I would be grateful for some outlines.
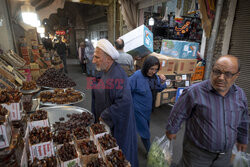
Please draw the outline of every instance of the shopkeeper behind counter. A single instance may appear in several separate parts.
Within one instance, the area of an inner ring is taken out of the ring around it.
[[[180,128],[183,121],[186,121],[186,129],[183,146],[183,151],[182,158],[178,166],[185,167],[226,167],[230,166],[230,160],[233,146],[236,143],[238,151],[246,151],[248,140],[248,112],[247,99],[245,93],[241,88],[234,84],[240,73],[240,66],[238,58],[230,55],[226,55],[219,58],[215,63],[211,72],[210,79],[191,86],[184,90],[182,94],[173,108],[166,127],[166,134],[169,139],[176,139],[176,134]]]

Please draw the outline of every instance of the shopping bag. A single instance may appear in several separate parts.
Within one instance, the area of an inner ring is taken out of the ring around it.
[[[147,167],[170,167],[170,166],[172,159],[172,145],[170,141],[170,139],[169,141],[165,135],[164,136],[160,138],[156,136],[152,144],[151,145],[148,155]]]
[[[235,152],[235,148],[234,147],[233,152],[235,155],[235,157],[233,163],[233,167],[250,167],[250,154],[244,152],[238,151],[237,152],[237,148]]]

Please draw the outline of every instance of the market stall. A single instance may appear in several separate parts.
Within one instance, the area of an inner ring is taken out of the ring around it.
[[[81,92],[73,89],[75,83],[69,78],[64,77],[65,83],[53,83],[53,77],[49,79],[48,75],[59,75],[57,71],[53,73],[50,68],[48,74],[47,70],[38,80],[42,78],[48,78],[43,82],[25,81],[21,89],[1,89],[0,94],[0,123],[1,129],[0,134],[1,138],[0,145],[0,150],[1,166],[36,166],[40,165],[47,166],[84,166],[88,167],[99,166],[120,166],[129,167],[130,163],[126,159],[116,142],[115,138],[111,134],[109,128],[103,123],[98,123],[94,124],[94,115],[86,109],[72,105],[85,100],[85,95]]]

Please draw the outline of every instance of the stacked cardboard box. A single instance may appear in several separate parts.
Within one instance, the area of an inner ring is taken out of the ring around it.
[[[40,69],[38,64],[36,63],[30,63],[30,65],[31,75],[33,80],[37,80],[40,76]]]
[[[143,57],[153,52],[153,33],[144,25],[142,25],[120,37],[122,39],[123,39],[125,44],[124,51],[129,53],[130,54],[134,57]]]
[[[191,85],[191,75],[195,72],[197,60],[195,59],[181,59],[155,53],[153,53],[149,56],[154,56],[158,58],[160,62],[161,66],[160,70],[159,70],[158,74],[162,74],[166,76],[167,80],[168,88],[157,94],[156,100],[155,107],[158,107],[163,104],[168,103],[173,103],[175,102],[177,89],[180,88],[187,87]]]

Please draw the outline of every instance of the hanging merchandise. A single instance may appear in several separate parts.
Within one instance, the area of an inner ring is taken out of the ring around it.
[[[165,13],[163,18],[162,21],[168,21],[168,6],[166,6]]]
[[[188,9],[188,14],[192,14],[196,13],[196,7],[195,9],[196,4],[196,0],[192,0],[192,1],[189,11]]]
[[[207,14],[210,19],[214,19],[215,13],[215,0],[206,0]]]
[[[175,15],[175,21],[181,23],[183,19],[180,15],[181,15],[182,9],[183,8],[176,8]]]
[[[191,22],[190,21],[186,21],[184,25],[182,27],[178,28],[178,26],[175,26],[176,35],[178,36],[183,35],[189,32],[189,27]]]

